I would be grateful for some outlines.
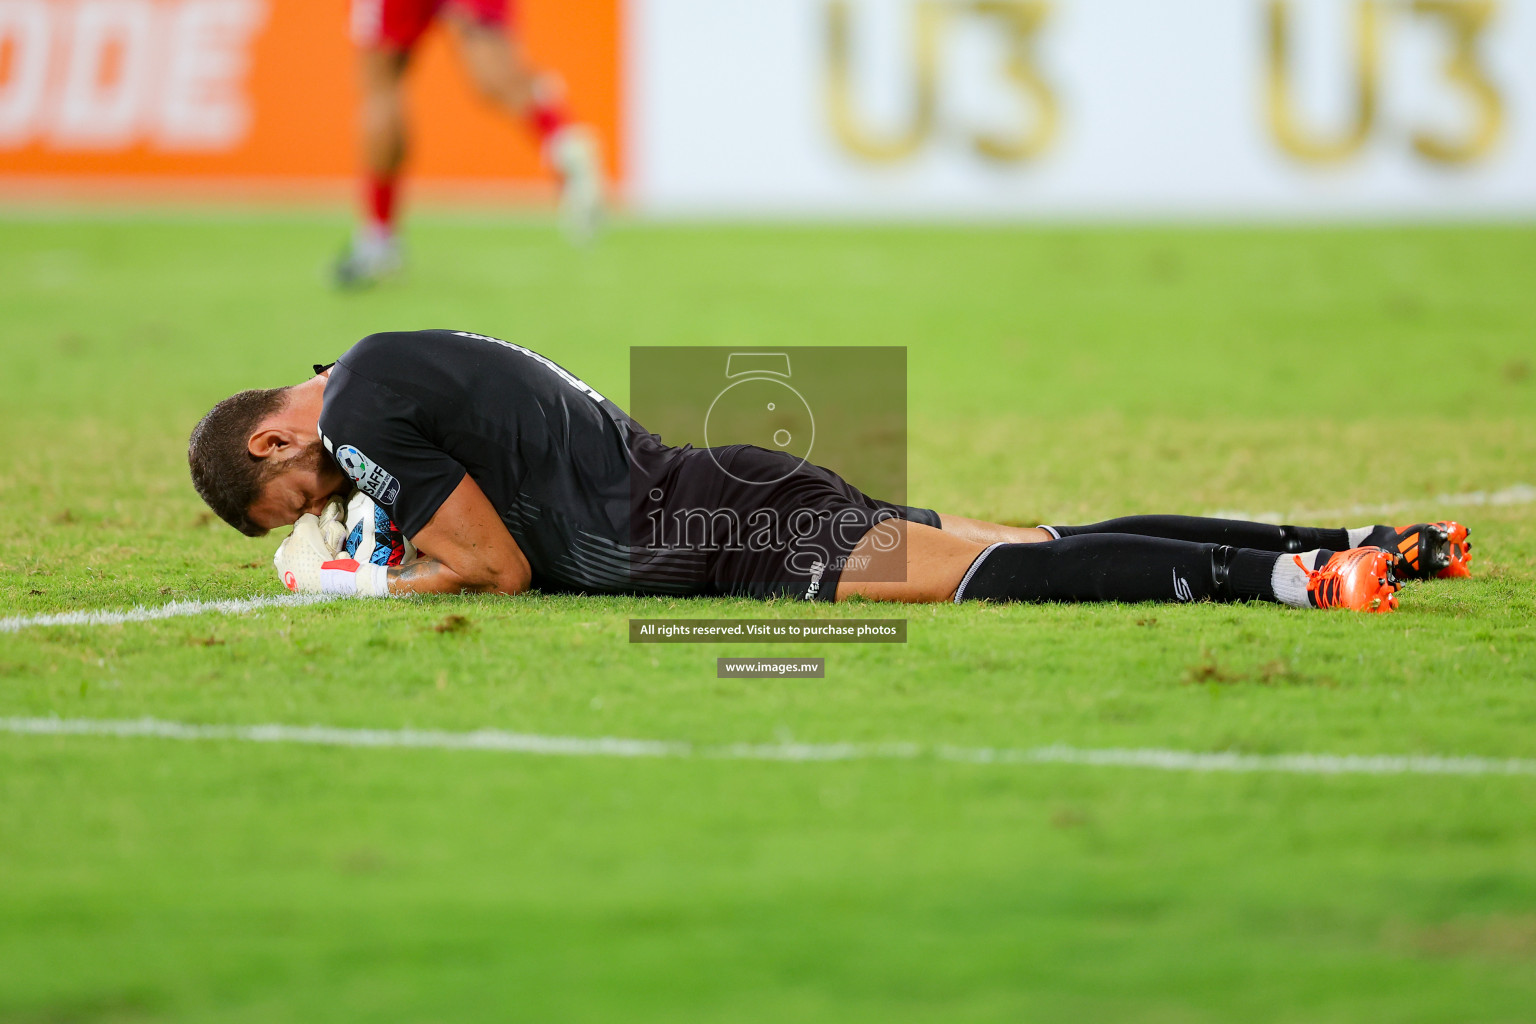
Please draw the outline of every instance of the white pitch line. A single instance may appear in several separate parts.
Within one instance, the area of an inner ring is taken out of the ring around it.
[[[126,720],[38,717],[0,718],[0,732],[32,736],[95,736],[193,741],[223,741],[353,748],[397,748],[494,752],[541,756],[615,758],[698,759],[791,763],[936,760],[969,764],[1017,766],[1055,764],[1201,773],[1268,773],[1333,776],[1536,776],[1536,759],[1422,755],[1251,754],[1157,749],[1080,748],[1058,745],[1030,748],[1002,748],[912,744],[798,743],[695,745],[687,742],[600,737],[576,737],[515,733],[492,729],[463,732],[405,729],[369,729],[273,724],[243,725],[207,725],[146,718]]]
[[[1477,491],[1376,504],[1358,504],[1344,508],[1324,509],[1302,509],[1285,513],[1274,511],[1255,513],[1242,510],[1217,510],[1207,513],[1209,517],[1275,523],[1313,521],[1340,521],[1360,517],[1386,516],[1428,507],[1500,507],[1536,504],[1536,486],[1521,483],[1495,491]]]
[[[288,594],[279,596],[208,601],[178,601],[155,607],[139,606],[125,610],[90,610],[31,616],[22,616],[0,619],[0,633],[18,632],[29,628],[53,626],[108,625],[149,621],[213,613],[237,615],[268,608],[300,607],[334,600],[336,595],[300,595]]]
[[[603,757],[689,757],[694,752],[689,744],[612,738],[584,738],[512,733],[491,729],[463,732],[405,729],[372,729],[272,724],[242,725],[206,725],[146,718],[124,720],[119,719],[35,718],[0,718],[0,732],[30,735],[86,735],[131,738],[139,737],[187,741],[221,740],[256,743],[284,743],[336,747],[472,750],[550,756]]]

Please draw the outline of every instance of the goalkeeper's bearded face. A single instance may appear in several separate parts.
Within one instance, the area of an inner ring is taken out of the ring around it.
[[[319,514],[329,499],[347,490],[347,481],[340,468],[318,440],[291,456],[274,455],[269,458],[282,460],[271,467],[258,498],[248,510],[253,523],[269,530],[294,524],[304,513]]]

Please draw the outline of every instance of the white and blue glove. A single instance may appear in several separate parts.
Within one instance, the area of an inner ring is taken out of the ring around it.
[[[377,566],[394,566],[410,562],[417,557],[416,549],[389,517],[374,501],[361,491],[355,491],[347,503],[339,536],[338,550],[344,552],[336,557],[350,557],[361,563],[370,563]]]

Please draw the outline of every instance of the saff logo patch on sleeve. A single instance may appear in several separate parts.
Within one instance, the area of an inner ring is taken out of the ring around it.
[[[382,505],[393,505],[398,497],[400,487],[397,479],[375,462],[369,459],[355,446],[343,445],[335,449],[335,458],[342,469],[354,482],[358,488]]]

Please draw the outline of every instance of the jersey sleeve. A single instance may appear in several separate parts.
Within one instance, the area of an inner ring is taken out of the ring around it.
[[[415,538],[467,474],[465,468],[429,439],[421,417],[413,404],[382,385],[334,370],[319,424],[321,439],[347,477],[380,505],[408,538]]]

